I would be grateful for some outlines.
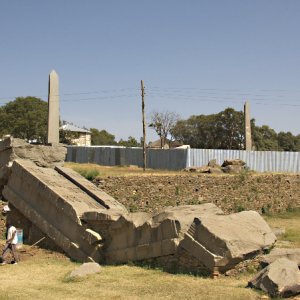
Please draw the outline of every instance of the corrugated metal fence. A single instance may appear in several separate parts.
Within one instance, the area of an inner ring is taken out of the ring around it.
[[[281,172],[300,173],[300,152],[254,151],[232,150],[200,149],[171,149],[167,150],[157,149],[147,149],[147,167],[155,169],[161,169],[176,170],[183,169],[187,167],[198,167],[206,165],[212,159],[216,159],[219,164],[222,164],[225,159],[240,159],[246,162],[247,166],[252,170],[259,172]],[[93,146],[92,147],[74,146],[69,146],[67,153],[67,161],[81,163],[92,163],[109,166],[120,165],[135,165],[142,167],[143,163],[142,152],[142,148],[132,148]]]

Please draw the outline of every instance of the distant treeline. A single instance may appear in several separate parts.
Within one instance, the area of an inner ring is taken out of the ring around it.
[[[216,114],[206,115],[194,115],[185,120],[177,118],[175,113],[169,113],[165,114],[156,112],[149,126],[156,130],[159,137],[165,139],[169,137],[182,143],[190,145],[192,148],[215,149],[244,149],[244,116],[242,111],[237,111],[231,108],[228,108]],[[47,102],[35,97],[19,97],[12,101],[0,107],[0,136],[10,134],[15,137],[45,143],[47,139],[47,124],[48,106]],[[251,123],[253,146],[255,150],[296,151],[300,151],[300,135],[294,135],[290,132],[282,132],[276,133],[273,129],[266,125],[260,126],[255,126],[255,119],[251,119]],[[104,129],[100,130],[95,128],[90,128],[91,133],[92,145],[119,145],[131,147],[142,145],[134,137],[129,136],[127,140],[122,140],[116,141],[115,136]],[[72,144],[72,134],[68,134],[61,132],[60,136],[61,142]]]
[[[228,108],[216,114],[204,115],[194,115],[185,120],[178,120],[172,129],[171,133],[174,139],[178,140],[185,144],[189,144],[193,148],[216,149],[244,149],[245,140],[244,135],[244,115],[242,111],[237,111],[232,108]],[[266,125],[260,126],[255,126],[255,119],[251,119],[252,140],[254,150],[293,151],[300,151],[300,135],[294,135],[290,132],[282,132],[276,133],[275,130]]]

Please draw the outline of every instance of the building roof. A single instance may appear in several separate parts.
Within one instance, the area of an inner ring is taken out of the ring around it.
[[[85,133],[91,133],[90,131],[76,126],[71,124],[65,124],[59,128],[66,131],[76,132]]]
[[[182,143],[178,141],[172,141],[168,139],[166,139],[165,144],[166,144],[171,148],[175,148],[182,145]],[[153,142],[150,142],[148,146],[148,148],[160,148],[161,146],[161,141],[160,139]]]

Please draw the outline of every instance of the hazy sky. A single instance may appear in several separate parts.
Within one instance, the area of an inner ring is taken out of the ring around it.
[[[213,0],[188,0],[184,1],[166,0],[105,0],[53,0],[49,1],[31,0],[0,0],[0,105],[19,96],[36,96],[47,101],[48,75],[53,68],[60,75],[61,118],[78,125],[106,130],[116,135],[116,139],[142,136],[140,80],[144,80],[146,91],[146,111],[148,118],[153,110],[169,110],[180,114],[183,119],[192,115],[216,113],[229,107],[242,111],[244,101],[249,99],[253,117],[258,125],[266,124],[278,131],[290,131],[296,134],[300,133],[299,113],[300,109],[300,0],[253,0],[249,1]],[[157,139],[152,129],[148,129],[148,140]]]

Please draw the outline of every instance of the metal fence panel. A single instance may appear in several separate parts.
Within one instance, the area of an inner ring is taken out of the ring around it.
[[[216,159],[217,163],[221,164],[228,159],[242,159],[250,169],[259,172],[281,172],[300,173],[300,152],[255,151],[233,150],[205,149],[147,149],[147,167],[155,169],[180,170],[189,167],[199,167],[207,165],[210,160]],[[132,165],[143,166],[143,152],[141,148],[110,147],[96,146],[89,147],[79,146],[69,146],[67,152],[67,156],[66,160],[79,163],[92,163],[109,166],[122,165]]]
[[[268,151],[255,151],[233,150],[200,149],[189,149],[187,167],[200,167],[208,164],[209,160],[216,159],[217,163],[221,164],[227,159],[240,159],[246,162],[246,165],[252,170],[259,172],[279,172],[300,173],[300,152],[290,152]]]

